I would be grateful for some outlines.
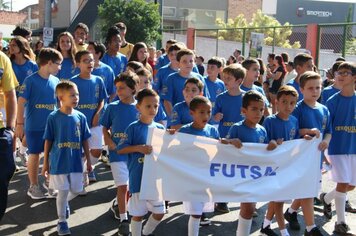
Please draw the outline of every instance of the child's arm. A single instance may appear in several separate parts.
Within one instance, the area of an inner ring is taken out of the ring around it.
[[[104,100],[102,100],[98,105],[98,107],[95,114],[94,115],[92,122],[92,126],[94,127],[99,125],[99,121],[100,113],[104,106]]]
[[[23,97],[19,97],[18,100],[18,106],[16,124],[16,128],[15,133],[16,131],[16,137],[22,139],[24,135],[24,105],[26,104],[27,100],[24,98]]]
[[[112,141],[111,136],[109,130],[105,127],[103,126],[102,130],[103,130],[104,141],[106,145],[107,143],[109,150],[115,150],[117,146],[113,140]]]
[[[92,170],[91,162],[90,158],[90,154],[89,147],[88,139],[87,139],[83,141],[83,147],[84,153],[87,163],[87,172],[93,171]]]
[[[137,145],[127,146],[117,151],[119,155],[120,154],[127,154],[137,152],[144,154],[150,154],[152,151],[152,147],[151,145],[147,145],[143,144],[145,145]]]
[[[331,134],[328,133],[327,135],[326,133],[323,139],[318,146],[318,149],[321,151],[323,151],[328,148],[331,138]]]
[[[167,115],[170,117],[172,113],[172,103],[170,101],[166,100],[164,100],[164,105]]]
[[[301,137],[304,137],[305,135],[314,136],[317,138],[321,137],[320,136],[320,132],[317,128],[309,129],[303,128],[305,129],[299,129],[299,133]]]
[[[51,149],[53,142],[49,140],[46,139],[45,141],[44,148],[44,159],[43,163],[42,172],[41,171],[42,176],[47,177],[49,170],[49,163],[48,158],[49,160],[49,153]]]

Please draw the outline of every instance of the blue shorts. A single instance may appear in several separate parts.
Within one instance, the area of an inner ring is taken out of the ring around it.
[[[39,154],[44,151],[44,138],[43,140],[44,131],[25,131],[27,145],[29,154]]]

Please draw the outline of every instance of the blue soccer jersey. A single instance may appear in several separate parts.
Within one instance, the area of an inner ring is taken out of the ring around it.
[[[127,63],[127,59],[126,56],[120,53],[119,53],[115,56],[110,56],[109,54],[105,53],[101,60],[102,62],[111,67],[111,68],[114,72],[115,76],[119,76],[118,75],[126,70]]]
[[[219,79],[215,79],[217,80],[214,82],[209,79],[208,76],[204,77],[205,82],[210,95],[209,101],[210,100],[212,104],[212,107],[214,107],[216,99],[217,96],[222,93],[226,91],[226,89],[223,81]]]
[[[79,71],[75,66],[72,61],[72,59],[68,58],[64,58],[62,62],[61,68],[58,72],[56,76],[57,77],[61,80],[68,80],[74,76],[80,73],[79,72]]]
[[[50,168],[49,172],[51,175],[75,173],[83,173],[82,158],[82,153],[83,141],[87,140],[91,136],[89,128],[86,121],[86,117],[81,112],[74,110],[72,114],[68,114],[62,113],[59,109],[51,113],[48,117],[43,139],[53,142],[51,148],[49,155],[49,164]]]
[[[146,144],[148,132],[148,128],[155,128],[164,129],[163,125],[158,123],[154,122],[148,125],[148,124],[143,123],[139,120],[132,123],[128,127],[125,132],[125,139],[122,140],[120,144],[119,149],[129,146],[142,145]],[[129,153],[128,156],[129,183],[129,189],[130,193],[135,193],[140,192],[141,182],[143,169],[144,159],[144,154],[136,152],[132,153]]]
[[[161,96],[165,96],[166,95],[168,90],[167,85],[167,79],[170,74],[177,72],[177,70],[172,69],[169,62],[169,64],[160,68],[157,72],[153,83],[153,87],[157,93]]]
[[[214,139],[219,139],[220,136],[218,130],[213,126],[209,124],[205,125],[206,126],[202,129],[197,129],[192,126],[193,123],[190,123],[183,126],[179,129],[179,132],[193,135],[200,136],[208,137]]]
[[[267,108],[268,105],[269,107],[269,102],[262,87],[257,86],[253,84],[251,88],[246,87],[241,84],[240,87],[240,89],[246,92],[251,90],[256,91],[262,94],[263,96],[264,102]]]
[[[22,85],[26,77],[27,77],[38,71],[38,67],[36,63],[35,62],[27,59],[25,63],[21,65],[17,64],[13,61],[12,62],[12,67],[20,86]]]
[[[167,116],[164,110],[163,104],[161,103],[160,102],[158,109],[158,111],[154,119],[155,122],[160,122],[164,120],[167,120]]]
[[[332,137],[330,142],[328,151],[330,155],[356,154],[356,96],[356,92],[353,96],[349,97],[342,96],[339,92],[330,98],[327,102],[327,107],[330,112],[330,117],[332,125]]]
[[[242,98],[243,94],[241,94],[237,96],[233,96],[229,95],[228,91],[225,91],[216,98],[215,106],[213,107],[212,116],[216,115],[218,113],[222,113],[224,117],[220,120],[218,129],[220,134],[222,138],[225,138],[230,128],[233,124],[242,120],[243,120],[243,117],[241,113],[242,102]]]
[[[107,65],[105,63],[99,62],[99,67],[93,69],[92,74],[97,76],[101,77],[104,83],[107,93],[109,97],[114,94],[116,93],[116,89],[114,85],[115,76],[113,70]]]
[[[287,121],[280,118],[276,115],[275,114],[265,118],[263,125],[267,132],[267,137],[268,141],[272,140],[283,139],[283,141],[287,141],[300,138],[299,137],[299,131],[298,120],[293,116],[289,116]]]
[[[173,107],[172,113],[172,117],[170,123],[171,126],[178,125],[184,125],[189,123],[193,121],[193,119],[191,115],[190,116],[190,111],[189,107],[185,101],[178,103]]]
[[[170,63],[170,61],[167,54],[163,54],[165,55],[162,55],[158,58],[156,63],[155,68],[157,70],[166,65]]]
[[[292,114],[292,115],[296,117],[298,121],[299,129],[311,129],[316,128],[319,130],[321,134],[325,135],[326,134],[331,134],[331,129],[330,114],[327,108],[323,105],[319,103],[316,103],[315,107],[313,108],[309,106],[303,100],[298,102],[295,109]]]
[[[128,126],[133,122],[137,120],[139,116],[139,112],[136,108],[136,102],[131,104],[126,104],[119,101],[116,101],[109,104],[106,109],[101,119],[101,125],[111,131],[111,138],[117,146],[120,143],[121,139],[125,137],[125,131]],[[110,162],[127,161],[127,154],[122,155],[118,154],[116,149],[113,151],[109,150],[109,154]]]
[[[297,83],[295,79],[291,79],[293,80],[289,81],[287,85],[294,87],[297,91],[298,93],[298,101],[301,101],[304,97],[302,93],[301,92],[299,83]]]
[[[76,109],[83,113],[86,117],[89,126],[91,129],[92,125],[93,118],[97,110],[99,104],[108,97],[103,80],[99,76],[91,75],[90,79],[82,79],[77,75],[70,79],[77,85],[79,93],[79,97],[80,97],[78,105]]]
[[[56,76],[50,75],[48,79],[43,78],[36,72],[25,79],[23,84],[20,89],[19,96],[27,100],[25,107],[25,131],[44,131],[48,115],[54,110],[57,104],[55,93],[55,89],[60,80]]]
[[[327,100],[332,96],[341,90],[338,89],[333,86],[329,86],[325,88],[324,89],[321,94],[320,101],[321,104],[326,105]]]
[[[268,140],[267,133],[264,127],[258,124],[257,123],[256,128],[253,128],[246,126],[244,120],[239,122],[232,125],[226,137],[228,139],[233,139],[238,138],[241,142],[250,143],[268,143]]]

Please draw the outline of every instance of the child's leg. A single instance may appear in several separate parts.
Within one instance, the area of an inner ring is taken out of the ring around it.
[[[31,154],[29,155],[28,164],[28,175],[31,187],[33,185],[38,185],[38,180],[39,162],[39,154]]]
[[[128,220],[127,211],[127,197],[128,189],[127,185],[121,185],[123,186],[118,186],[117,191],[117,199],[120,216],[120,221]]]
[[[250,231],[252,223],[252,219],[254,208],[254,203],[241,203],[240,206],[240,212],[238,225],[236,233],[236,236],[248,236],[250,233]]]
[[[132,216],[131,221],[131,235],[134,236],[141,236],[142,234],[141,235],[142,227],[142,222],[143,216]]]
[[[149,235],[152,234],[152,233],[158,225],[162,219],[164,215],[165,214],[158,214],[152,213],[144,227],[142,232],[144,236],[145,235]]]
[[[188,236],[198,236],[199,234],[199,230],[201,215],[190,215],[189,221],[188,224]]]
[[[280,231],[284,230],[286,228],[283,214],[283,208],[284,202],[274,202],[274,209],[276,220],[278,224]]]
[[[58,190],[58,194],[56,199],[57,213],[59,220],[59,222],[65,222],[66,220],[66,207],[67,209],[68,202],[67,197],[68,199],[69,190]]]
[[[188,236],[198,236],[199,234],[199,229],[202,213],[203,215],[203,212],[205,204],[204,202],[191,202],[185,201],[183,202],[184,212],[185,214],[190,216],[188,223]],[[213,204],[210,205],[213,207]]]
[[[128,220],[127,213],[127,209],[128,189],[128,185],[129,175],[127,167],[127,163],[123,161],[118,161],[120,162],[110,162],[111,170],[115,184],[116,187],[117,185],[117,196],[116,194],[120,217],[120,221]]]
[[[337,183],[335,194],[335,206],[337,218],[337,224],[345,223],[345,209],[346,193],[348,189],[349,185],[348,183]]]
[[[292,213],[298,211],[298,210],[301,206],[301,199],[295,199],[292,203],[288,210],[289,210],[289,213]]]
[[[275,213],[275,202],[269,202],[268,205],[268,207],[266,215],[264,220],[263,225],[262,227],[265,228],[270,225],[272,220]]]
[[[306,229],[309,233],[314,227],[316,227],[314,220],[314,209],[313,198],[303,198],[305,199],[300,199],[300,201],[303,213],[305,223],[306,227]]]

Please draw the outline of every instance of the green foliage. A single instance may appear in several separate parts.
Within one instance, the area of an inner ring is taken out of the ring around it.
[[[345,54],[348,55],[356,55],[356,38],[353,38],[347,41],[346,42],[346,50]]]
[[[7,2],[3,0],[0,0],[0,10],[8,10],[10,9],[9,5],[11,3],[7,1]]]
[[[222,39],[234,41],[242,41],[243,33],[243,29],[229,29],[232,28],[257,28],[255,29],[246,29],[246,40],[249,41],[249,37],[251,32],[262,33],[265,35],[264,43],[266,45],[273,46],[273,37],[275,46],[287,48],[300,48],[301,46],[299,40],[293,44],[290,43],[289,38],[292,33],[292,29],[289,23],[285,23],[283,26],[273,17],[263,14],[259,9],[258,12],[253,15],[252,21],[249,24],[242,13],[234,19],[228,19],[227,23],[220,19],[217,19],[216,23],[222,30],[219,31],[219,39]],[[272,27],[270,28],[258,28],[260,27]]]
[[[123,0],[105,0],[104,3],[98,6],[99,14],[100,19],[102,27],[102,34],[106,35],[107,30],[116,23],[121,21],[125,23],[127,27],[126,40],[129,42],[134,43],[142,41],[148,44],[150,44],[160,38],[159,29],[161,20],[158,9],[158,4],[154,4],[153,2],[149,2],[149,3],[144,0],[133,0],[129,1]]]

